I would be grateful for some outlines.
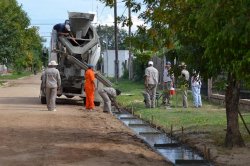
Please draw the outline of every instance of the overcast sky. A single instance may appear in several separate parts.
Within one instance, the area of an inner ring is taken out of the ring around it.
[[[63,23],[68,17],[68,11],[72,12],[95,13],[95,18],[93,23],[97,24],[108,25],[113,25],[114,19],[114,11],[108,7],[106,7],[98,0],[39,0],[41,1],[35,0],[16,0],[22,7],[24,11],[26,11],[31,21],[31,26],[38,26],[40,35],[47,39],[46,45],[47,47],[50,40],[51,31],[54,25],[58,23]],[[121,4],[122,0],[118,0],[117,9],[119,17],[123,14],[127,16],[128,11],[122,2]],[[137,19],[137,15],[132,14],[133,22],[134,20],[134,25],[131,30],[136,31],[136,25],[141,25],[144,23]]]

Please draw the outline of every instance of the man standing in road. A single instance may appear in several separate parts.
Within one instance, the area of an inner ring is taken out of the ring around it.
[[[94,66],[92,64],[88,64],[88,68],[85,73],[85,82],[84,86],[86,97],[86,105],[85,105],[87,110],[93,110],[95,107],[94,100],[95,84],[95,74],[93,68]]]
[[[145,70],[145,76],[144,74],[145,80],[145,92],[143,93],[144,97],[145,104],[147,108],[155,108],[156,92],[159,76],[158,71],[157,69],[153,67],[153,61],[149,61],[148,63],[148,67]]]
[[[174,75],[171,69],[171,62],[167,61],[163,72],[163,96],[162,101],[163,99],[162,104],[165,105],[170,106],[170,89],[174,87],[173,86]]]
[[[179,78],[181,88],[182,92],[182,98],[183,108],[187,108],[188,107],[187,94],[187,90],[189,86],[189,77],[190,77],[189,73],[186,69],[186,65],[183,61],[179,66],[181,67],[181,76]]]
[[[109,113],[107,112],[112,113],[111,110],[112,112],[111,107],[112,102],[117,109],[118,107],[118,106],[116,102],[116,98],[115,100],[116,96],[117,96],[121,94],[121,91],[117,89],[115,89],[111,87],[104,87],[104,88],[99,90],[98,92],[102,98],[104,102],[104,105],[103,112],[107,113]]]
[[[46,97],[47,107],[49,111],[56,111],[56,103],[57,89],[60,88],[61,84],[61,80],[59,71],[56,68],[57,64],[58,65],[55,61],[51,61],[48,65],[48,67],[45,71],[43,76],[42,77],[44,84],[45,82],[46,93]]]

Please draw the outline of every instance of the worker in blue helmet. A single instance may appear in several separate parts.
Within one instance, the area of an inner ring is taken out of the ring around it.
[[[171,67],[171,62],[169,61],[167,61],[165,65],[165,67],[163,73],[163,91],[162,104],[166,106],[170,106],[170,100],[171,96],[170,93],[170,89],[173,88],[174,82],[174,76],[173,71]]]

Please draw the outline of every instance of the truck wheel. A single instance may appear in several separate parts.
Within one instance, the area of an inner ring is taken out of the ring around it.
[[[41,104],[46,104],[46,97],[42,96],[41,97]]]
[[[73,98],[75,96],[69,95],[64,95],[68,98]]]
[[[101,102],[94,101],[95,106],[100,106]]]
[[[86,98],[84,96],[83,100],[83,104],[85,107],[86,103]]]

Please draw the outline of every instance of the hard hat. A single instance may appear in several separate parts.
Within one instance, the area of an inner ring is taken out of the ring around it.
[[[166,65],[171,65],[171,63],[172,62],[168,61],[167,60]]]
[[[148,64],[149,65],[153,65],[153,61],[149,61]]]
[[[48,66],[57,66],[58,65],[56,61],[53,60],[49,62]]]
[[[70,26],[69,24],[65,24],[65,28],[69,31],[71,31]]]
[[[89,64],[86,66],[90,67],[94,67],[94,65],[93,64]]]
[[[182,63],[178,66],[184,67],[188,66],[184,63],[186,62],[180,62]]]

